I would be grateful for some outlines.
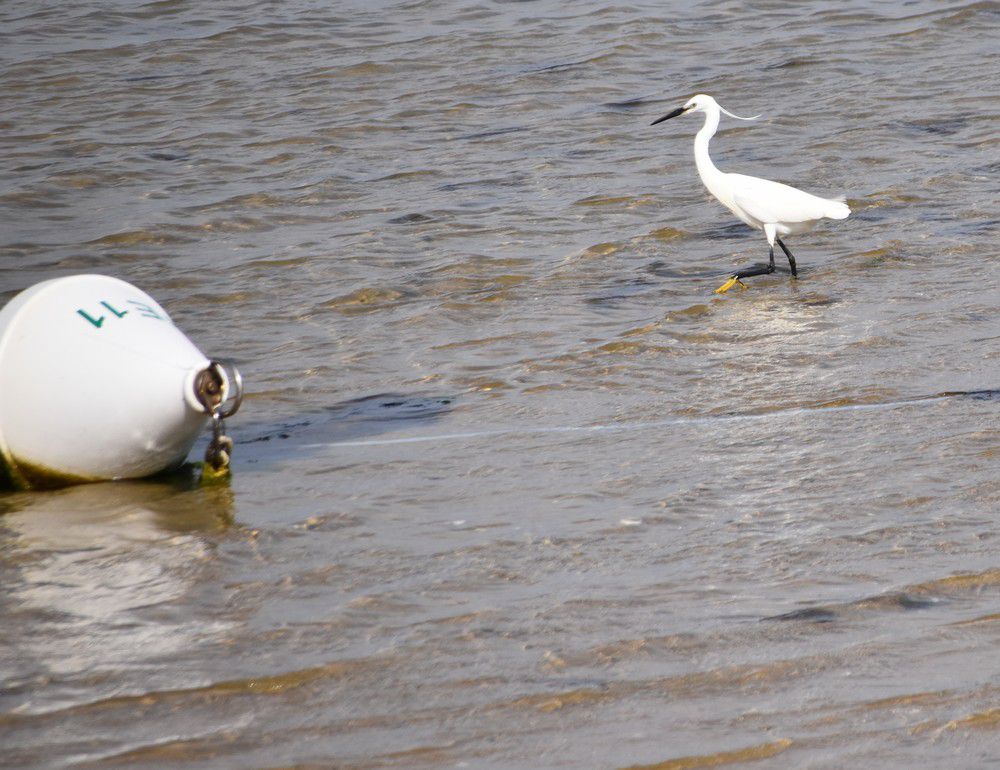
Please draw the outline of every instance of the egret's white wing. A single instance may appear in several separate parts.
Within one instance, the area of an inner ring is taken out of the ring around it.
[[[733,198],[737,205],[751,217],[764,224],[771,223],[795,224],[814,221],[829,215],[830,206],[839,202],[824,199],[781,183],[759,178],[737,174],[728,174],[732,186]]]

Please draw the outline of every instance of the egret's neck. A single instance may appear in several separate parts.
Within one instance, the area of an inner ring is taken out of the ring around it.
[[[717,180],[724,174],[713,163],[709,154],[709,142],[716,132],[719,124],[720,116],[718,109],[706,111],[704,124],[695,137],[694,146],[694,152],[697,169],[700,177],[709,191],[716,195]]]

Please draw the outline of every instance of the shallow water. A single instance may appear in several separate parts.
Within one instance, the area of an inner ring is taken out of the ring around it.
[[[5,3],[1,10],[0,301],[41,279],[89,271],[119,275],[156,297],[205,352],[237,359],[251,392],[229,429],[238,441],[230,489],[192,489],[181,481],[92,485],[48,493],[0,495],[0,765],[12,767],[663,767],[980,767],[999,760],[1000,547],[994,522],[998,501],[996,395],[927,397],[998,388],[998,113],[995,3],[931,3],[628,3],[251,3]],[[766,256],[766,243],[709,200],[695,173],[690,148],[698,117],[648,124],[701,90],[739,114],[766,113],[756,124],[725,122],[711,149],[720,168],[780,179],[823,195],[846,194],[854,215],[790,240],[801,274],[749,279],[749,290],[713,295],[728,271]]]

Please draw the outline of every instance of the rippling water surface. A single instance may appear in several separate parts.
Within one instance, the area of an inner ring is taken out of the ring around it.
[[[0,301],[39,280],[89,271],[118,275],[156,297],[204,351],[237,359],[251,392],[230,430],[238,442],[231,488],[193,490],[180,483],[105,484],[0,497],[0,764],[11,767],[688,768],[728,765],[828,768],[982,767],[1000,761],[1000,590],[997,397],[933,395],[998,388],[998,9],[994,3],[536,2],[39,3],[10,1],[0,6]],[[711,147],[718,166],[847,197],[854,215],[791,240],[801,277],[764,276],[722,297],[712,293],[730,270],[766,257],[766,243],[706,196],[690,151],[699,117],[648,124],[699,91],[739,114],[766,114],[753,125],[725,120]]]

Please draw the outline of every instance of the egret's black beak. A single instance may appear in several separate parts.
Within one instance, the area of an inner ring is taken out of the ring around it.
[[[655,125],[662,122],[678,116],[687,111],[684,107],[680,107],[660,118],[654,121],[649,125]]]

